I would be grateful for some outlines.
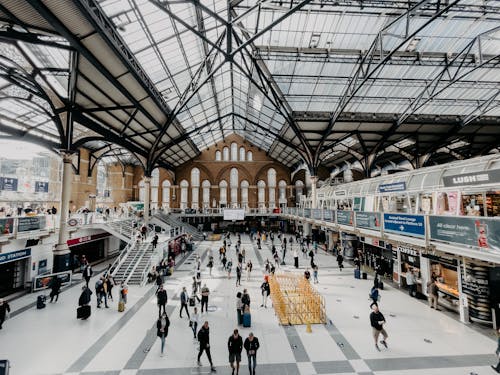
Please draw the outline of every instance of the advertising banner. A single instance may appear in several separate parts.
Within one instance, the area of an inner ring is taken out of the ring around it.
[[[49,183],[47,182],[39,181],[35,181],[35,192],[44,193],[48,193],[49,189]]]
[[[311,218],[319,220],[321,219],[321,211],[323,210],[319,209],[312,209],[311,212],[312,215]]]
[[[353,212],[351,211],[339,211],[341,210],[337,211],[337,224],[351,226],[353,225]]]
[[[404,191],[406,190],[406,182],[402,181],[404,182],[399,182],[387,184],[383,184],[379,185],[379,192],[382,193],[386,193]]]
[[[18,187],[18,179],[16,178],[0,177],[0,190],[11,191],[17,191]]]
[[[476,185],[494,183],[500,182],[500,169],[493,170],[454,175],[446,176],[443,177],[443,183],[445,187]]]
[[[380,213],[372,212],[356,212],[356,227],[360,228],[364,228],[376,230],[380,230]]]
[[[22,217],[18,218],[18,232],[34,231],[35,230],[45,229],[46,225],[46,221],[45,217],[41,216],[36,216],[34,217]]]
[[[430,238],[434,240],[461,244],[480,248],[486,250],[493,250],[500,253],[500,220],[496,219],[472,217],[429,216]]]
[[[66,285],[71,283],[71,277],[72,271],[67,271],[58,273],[35,277],[33,291],[49,288],[53,279],[56,277],[60,280],[62,286]]]
[[[331,210],[324,210],[323,216],[324,214],[324,220],[327,221],[334,221],[334,212]]]
[[[31,248],[26,248],[26,249],[5,253],[0,253],[0,264],[10,262],[29,257],[31,256]]]
[[[384,231],[389,232],[400,234],[413,236],[418,237],[425,237],[425,224],[423,215],[417,215],[395,214],[384,213]]]
[[[3,218],[1,219],[0,220],[0,235],[7,235],[12,233],[13,231],[14,223],[14,219],[12,218]]]

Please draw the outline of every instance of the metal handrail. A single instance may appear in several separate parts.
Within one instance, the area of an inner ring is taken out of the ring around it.
[[[139,250],[131,263],[127,269],[125,274],[129,273],[126,279],[124,283],[128,283],[130,279],[142,258],[143,258],[148,246],[152,246],[151,243],[142,242],[147,245],[145,248],[141,249],[139,247]],[[130,272],[129,271],[129,270],[132,265],[132,268]]]

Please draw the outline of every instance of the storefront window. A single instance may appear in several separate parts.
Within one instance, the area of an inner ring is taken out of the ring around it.
[[[486,195],[486,204],[487,216],[491,217],[496,216],[500,216],[500,192],[487,192]]]
[[[462,202],[461,211],[467,216],[484,216],[484,205],[482,192],[478,194],[463,194],[461,201]]]

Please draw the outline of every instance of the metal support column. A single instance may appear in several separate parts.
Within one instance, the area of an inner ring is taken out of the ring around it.
[[[151,177],[144,176],[146,177],[143,178],[144,184],[144,190],[145,188],[144,195],[144,221],[146,225],[147,225],[149,221],[150,203],[150,193]]]

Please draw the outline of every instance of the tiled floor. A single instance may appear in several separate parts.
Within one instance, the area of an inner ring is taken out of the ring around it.
[[[254,265],[250,281],[243,275],[241,288],[235,286],[235,276],[228,280],[218,267],[214,268],[212,278],[205,269],[201,278],[211,290],[209,305],[211,312],[202,316],[202,320],[208,320],[211,328],[211,352],[218,374],[231,374],[227,361],[227,339],[236,325],[235,296],[238,290],[248,287],[252,300],[252,329],[239,328],[244,339],[252,330],[262,343],[258,355],[257,374],[296,375],[330,374],[421,375],[495,374],[489,365],[495,362],[495,341],[444,314],[431,310],[425,305],[390,287],[382,291],[381,310],[386,315],[389,349],[375,350],[371,336],[368,294],[372,281],[354,279],[352,269],[347,267],[342,272],[337,268],[333,257],[322,253],[316,257],[320,268],[318,290],[325,296],[328,316],[332,323],[312,326],[313,333],[307,333],[304,326],[283,327],[278,324],[272,308],[260,308],[260,285],[262,281],[262,261],[271,257],[270,244],[264,245],[262,251],[255,250],[247,236],[242,237],[243,246]],[[0,359],[10,359],[12,375],[51,374],[104,374],[137,375],[170,374],[181,375],[209,373],[207,358],[202,356],[203,368],[196,367],[197,344],[193,339],[187,318],[180,319],[178,295],[183,285],[189,288],[194,264],[191,258],[182,263],[166,283],[169,299],[167,310],[172,318],[164,357],[160,357],[155,325],[157,314],[156,298],[151,286],[130,288],[129,301],[125,313],[117,313],[117,302],[111,303],[111,309],[96,309],[94,300],[92,316],[88,321],[76,321],[76,306],[80,290],[76,286],[61,294],[59,302],[39,311],[32,307],[12,317],[0,332]],[[206,241],[197,246],[196,252],[204,256],[208,247],[212,248],[218,265],[218,243]],[[36,298],[31,294],[11,304],[18,310],[30,304]],[[281,267],[284,272],[302,272],[309,260],[300,258],[302,269],[298,271],[288,266]],[[244,355],[240,374],[248,374],[247,363]],[[286,262],[291,263],[292,252],[288,250]],[[235,261],[234,247],[229,253]]]

